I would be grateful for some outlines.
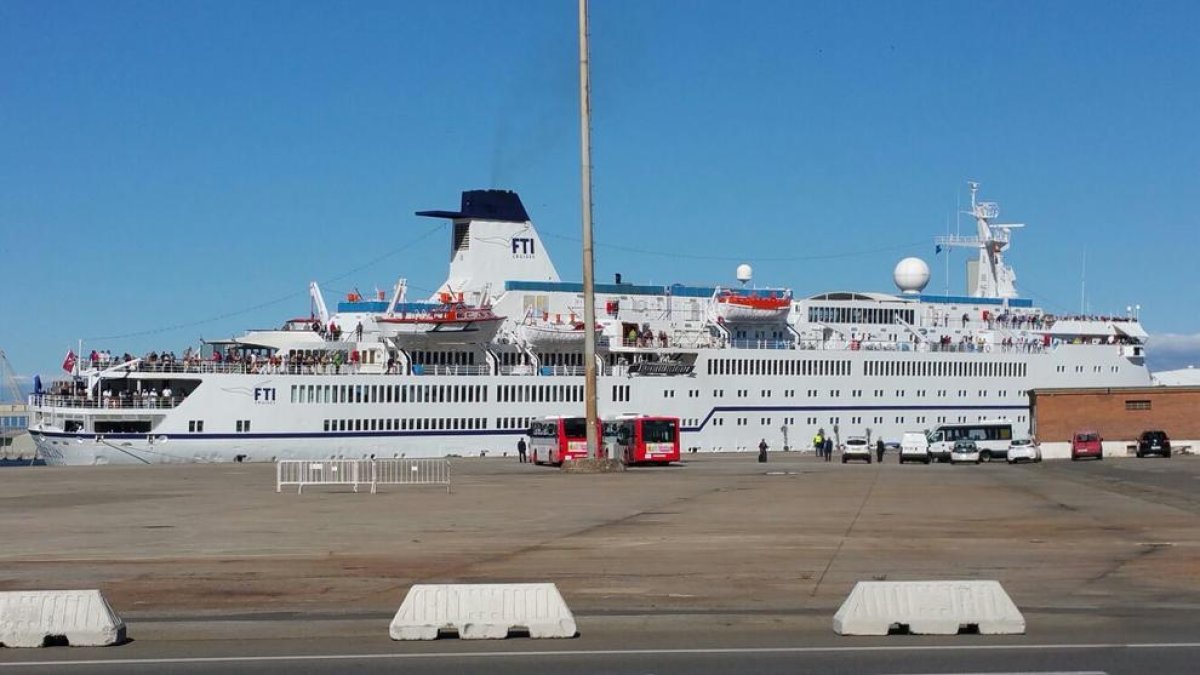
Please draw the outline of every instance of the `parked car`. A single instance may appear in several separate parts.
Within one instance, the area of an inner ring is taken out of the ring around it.
[[[1103,440],[1097,432],[1093,431],[1079,431],[1074,434],[1071,444],[1071,459],[1076,460],[1083,458],[1092,457],[1098,460],[1103,460],[1102,444]]]
[[[967,462],[978,464],[981,462],[980,453],[975,441],[971,440],[957,440],[951,450],[950,459],[951,464]]]
[[[921,432],[904,432],[902,436],[898,457],[901,464],[911,461],[929,464],[931,460],[929,449],[929,440],[925,433]]]
[[[1139,438],[1136,454],[1138,458],[1142,458],[1149,454],[1159,454],[1167,458],[1171,457],[1172,452],[1170,442],[1165,432],[1158,430],[1148,430],[1142,432]]]
[[[1041,462],[1042,458],[1039,445],[1032,439],[1013,439],[1007,455],[1007,463],[1012,464],[1019,462]]]
[[[869,464],[872,462],[872,449],[865,437],[848,437],[843,447],[841,462],[845,463],[849,460],[862,460]]]

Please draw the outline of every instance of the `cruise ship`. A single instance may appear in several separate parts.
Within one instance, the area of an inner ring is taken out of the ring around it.
[[[266,461],[289,458],[492,456],[514,452],[533,419],[554,415],[584,414],[583,284],[562,281],[518,194],[504,190],[464,191],[459,211],[419,211],[417,215],[450,220],[449,275],[430,298],[409,300],[406,280],[369,298],[350,293],[332,312],[314,281],[309,315],[187,349],[138,356],[82,353],[71,374],[29,398],[29,426],[41,457],[53,464]],[[772,448],[806,449],[816,431],[889,439],[942,424],[1005,419],[1018,435],[1030,433],[1029,389],[1052,387],[1144,386],[1151,383],[1144,352],[1147,335],[1136,316],[1054,316],[1017,294],[1015,273],[1004,258],[1017,225],[1000,224],[997,204],[978,200],[972,183],[970,209],[975,235],[938,237],[937,245],[975,249],[964,295],[928,295],[929,267],[919,258],[905,258],[894,267],[895,292],[826,291],[800,298],[788,287],[756,287],[745,264],[729,286],[647,285],[615,280],[595,287],[599,414],[641,413],[678,416],[684,452],[743,451],[765,439]]]

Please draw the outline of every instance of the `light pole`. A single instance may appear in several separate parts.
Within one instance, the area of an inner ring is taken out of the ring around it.
[[[582,224],[583,252],[584,350],[587,456],[592,459],[599,459],[599,444],[597,434],[597,387],[593,255],[590,144],[590,88],[588,34],[588,0],[579,0],[579,13],[581,140]]]

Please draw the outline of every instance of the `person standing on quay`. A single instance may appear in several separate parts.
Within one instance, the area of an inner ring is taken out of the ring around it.
[[[877,462],[882,463],[885,451],[885,444],[881,437],[876,442],[876,448]]]
[[[527,446],[524,437],[519,439],[517,446],[518,455],[519,459],[519,463],[527,463]]]
[[[768,446],[764,437],[758,446],[759,453],[758,458],[758,463],[763,463],[767,462],[767,456]]]

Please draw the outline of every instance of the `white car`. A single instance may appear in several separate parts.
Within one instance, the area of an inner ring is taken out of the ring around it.
[[[1011,464],[1022,461],[1031,462],[1041,462],[1042,458],[1039,445],[1033,439],[1015,439],[1011,441],[1011,446],[1007,456],[1007,462]]]
[[[848,437],[843,447],[841,462],[845,463],[849,460],[860,460],[864,461],[868,464],[872,462],[871,449],[870,445],[865,437]]]
[[[929,449],[929,442],[925,433],[921,432],[904,432],[902,438],[898,455],[901,464],[911,461],[929,464],[931,460]]]
[[[963,463],[972,463],[979,464],[981,460],[980,453],[975,442],[971,440],[960,440],[955,442],[950,457],[950,464]]]

